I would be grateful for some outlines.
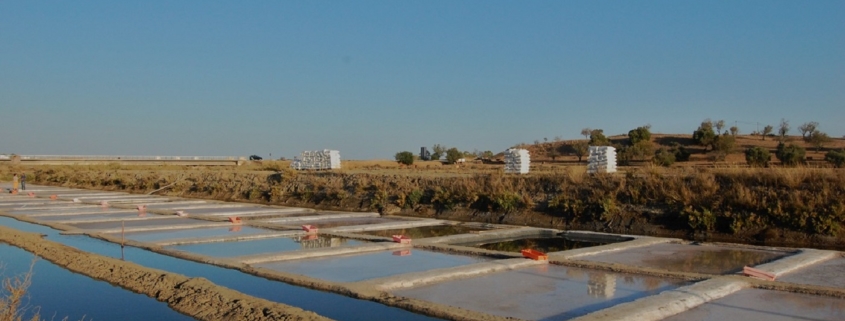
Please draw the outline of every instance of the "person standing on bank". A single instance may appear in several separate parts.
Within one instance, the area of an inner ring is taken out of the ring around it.
[[[13,176],[13,187],[12,191],[14,192],[18,190],[19,186],[19,178],[17,174],[15,173]]]
[[[24,173],[22,173],[20,180],[21,190],[26,190],[26,174]]]

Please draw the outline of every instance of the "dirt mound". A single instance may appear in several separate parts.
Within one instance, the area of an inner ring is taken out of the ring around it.
[[[68,270],[101,280],[134,292],[144,294],[157,300],[166,303],[174,310],[201,320],[331,320],[315,313],[298,308],[250,296],[215,284],[203,278],[190,278],[182,275],[145,267],[136,264],[85,252],[54,242],[44,239],[38,234],[24,232],[0,226],[0,242],[7,243],[33,253]]]

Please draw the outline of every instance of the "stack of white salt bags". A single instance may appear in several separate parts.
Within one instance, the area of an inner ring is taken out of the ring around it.
[[[504,153],[505,169],[505,173],[510,173],[527,174],[530,169],[530,155],[528,150],[524,149],[509,149]]]
[[[589,146],[589,151],[587,173],[616,173],[616,152],[614,147],[606,146]]]
[[[338,150],[319,150],[317,151],[303,151],[299,158],[295,158],[290,167],[297,170],[322,170],[339,169],[341,166],[340,155]]]

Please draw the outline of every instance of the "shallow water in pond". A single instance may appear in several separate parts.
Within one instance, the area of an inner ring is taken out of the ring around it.
[[[597,261],[609,263],[616,263],[674,271],[713,274],[725,274],[739,271],[745,266],[753,266],[765,263],[790,254],[786,252],[711,245],[698,245],[676,244],[669,243],[629,249],[619,252],[586,256],[579,258],[584,260]]]
[[[513,252],[519,252],[524,249],[531,249],[547,253],[603,245],[611,242],[591,242],[575,240],[563,237],[538,237],[536,238],[525,238],[513,240],[497,241],[499,242],[469,243],[459,244],[457,245],[471,246],[491,250]]]
[[[551,265],[539,265],[503,272],[486,274],[469,278],[460,279],[396,291],[400,295],[502,316],[533,320],[566,320],[621,303],[628,302],[686,284],[683,280],[669,279],[628,274],[610,273],[603,271]]]
[[[271,233],[278,232],[273,230],[244,226],[231,226],[229,227],[207,228],[197,228],[170,230],[142,232],[126,233],[125,235],[126,239],[144,242],[152,242],[177,239],[189,238],[212,237],[224,237]],[[113,236],[120,237],[120,233],[114,233]]]
[[[95,280],[83,275],[73,273],[42,259],[34,262],[31,283],[28,289],[25,305],[31,307],[25,315],[31,317],[35,308],[40,309],[40,318],[48,320],[63,320],[66,316],[68,320],[106,320],[195,320],[190,317],[171,310],[166,303],[159,302],[152,298],[116,287],[106,282]],[[0,262],[3,266],[0,277],[5,278],[22,276],[28,271],[33,258],[32,254],[15,247],[0,243]]]
[[[281,237],[253,240],[249,240],[230,242],[220,242],[197,244],[188,244],[166,247],[168,248],[203,255],[215,257],[229,257],[267,253],[293,251],[307,249],[359,245],[367,242],[351,239],[325,236],[321,236],[311,239],[307,236],[291,237]]]
[[[401,234],[413,238],[423,238],[445,236],[468,233],[475,231],[482,231],[487,229],[470,227],[462,225],[436,225],[434,226],[428,226],[398,229],[378,230],[371,231],[353,232],[357,234],[361,234],[388,237]]]
[[[364,218],[345,218],[333,219],[309,220],[290,222],[285,222],[275,223],[280,225],[289,226],[314,225],[315,227],[324,229],[329,228],[345,226],[365,225],[395,222],[400,221],[400,219],[395,219],[375,217],[366,217]]]
[[[272,281],[237,271],[211,265],[203,264],[167,256],[132,247],[126,247],[122,253],[119,245],[81,235],[60,235],[59,232],[48,227],[22,222],[6,217],[0,217],[0,225],[24,231],[46,234],[48,239],[89,252],[116,258],[123,257],[127,260],[147,267],[160,269],[192,277],[203,277],[219,285],[253,296],[302,308],[336,320],[364,321],[369,320],[407,320],[411,321],[434,320],[438,319],[417,314],[369,301],[350,298],[337,294],[319,291],[291,285],[281,282]]]
[[[384,251],[310,259],[261,263],[254,266],[280,271],[298,274],[330,281],[345,282],[354,282],[406,273],[424,271],[434,269],[452,267],[490,260],[486,258],[456,255],[416,249],[404,249],[402,250]]]

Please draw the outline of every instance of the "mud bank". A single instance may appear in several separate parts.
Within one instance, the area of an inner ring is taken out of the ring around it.
[[[665,172],[639,171],[625,174],[591,176],[568,173],[513,176],[494,174],[470,174],[458,177],[440,176],[436,174],[399,175],[322,172],[276,172],[196,169],[174,170],[140,170],[82,167],[34,167],[30,175],[33,183],[58,186],[146,193],[164,188],[155,194],[163,195],[350,211],[378,211],[383,214],[425,217],[466,221],[668,237],[696,240],[789,246],[807,246],[845,250],[845,171],[830,169],[744,169],[732,171],[678,169]]]
[[[24,232],[0,226],[0,241],[23,249],[71,271],[104,281],[131,291],[146,295],[159,301],[167,303],[174,310],[201,320],[331,320],[312,312],[254,297],[219,286],[203,278],[190,278],[177,274],[145,267],[132,263],[80,251],[74,248],[44,239],[38,234]]]

